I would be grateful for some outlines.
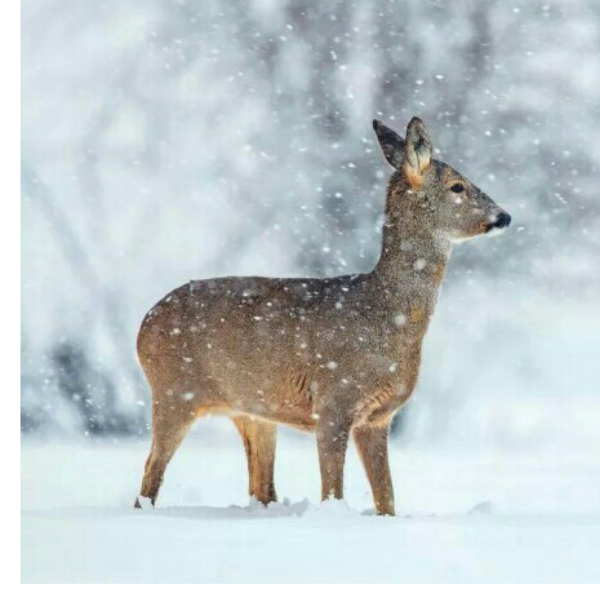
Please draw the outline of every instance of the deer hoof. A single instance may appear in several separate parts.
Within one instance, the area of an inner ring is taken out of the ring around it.
[[[154,505],[151,499],[146,497],[141,496],[137,496],[134,505],[135,510],[136,509],[142,509],[147,510],[154,507]]]

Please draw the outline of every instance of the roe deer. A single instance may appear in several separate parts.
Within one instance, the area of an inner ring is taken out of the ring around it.
[[[138,354],[151,388],[153,400],[153,441],[136,507],[141,507],[141,501],[155,503],[167,465],[195,419],[208,413],[223,413],[231,417],[242,437],[247,456],[250,494],[264,504],[277,500],[273,476],[277,422],[316,433],[323,498],[342,498],[344,458],[351,431],[372,489],[377,514],[394,515],[394,499],[388,459],[388,431],[393,416],[409,398],[415,386],[420,365],[422,340],[427,330],[451,250],[451,243],[508,226],[512,218],[471,182],[449,166],[432,158],[432,146],[423,122],[415,116],[407,127],[406,140],[378,121],[372,122],[385,157],[395,170],[388,184],[381,256],[373,272],[322,279],[280,279],[256,277],[232,277],[191,282],[171,292],[148,312],[141,326],[137,342]]]

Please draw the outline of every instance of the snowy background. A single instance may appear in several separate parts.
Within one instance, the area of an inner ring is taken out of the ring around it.
[[[273,580],[449,580],[600,579],[585,561],[600,559],[600,195],[600,6],[596,0],[310,2],[306,0],[255,0],[248,2],[30,0],[22,4],[22,405],[23,577],[30,580]],[[269,513],[241,508],[219,513],[219,507],[247,504],[242,446],[229,422],[208,418],[192,432],[168,471],[160,509],[125,526],[149,444],[149,396],[134,354],[136,330],[147,309],[167,291],[189,280],[224,275],[323,276],[371,269],[378,254],[385,185],[389,172],[370,130],[375,116],[403,131],[415,113],[426,121],[439,156],[470,178],[513,215],[513,227],[501,237],[476,241],[456,248],[426,345],[417,393],[394,427],[392,462],[400,512],[417,520],[378,521],[361,514],[371,503],[364,476],[349,457],[348,508],[319,509],[314,440],[280,429],[276,477],[280,496],[292,502]],[[349,558],[311,571],[264,567],[286,552],[273,522],[310,553],[331,538],[346,552],[348,529],[360,544],[396,549],[366,575]],[[168,573],[157,573],[143,545],[181,534],[182,545],[203,541],[215,549],[199,570],[178,562]],[[460,567],[422,549],[407,567],[405,554],[420,545],[446,548]],[[542,563],[533,559],[555,543],[568,548]],[[98,548],[113,560],[113,569],[95,570]],[[256,560],[254,545],[270,541],[269,560]],[[122,562],[113,544],[120,535],[128,536]],[[495,548],[488,562],[480,544]],[[53,546],[59,536],[66,547],[61,554]],[[132,559],[131,544],[142,551]]]

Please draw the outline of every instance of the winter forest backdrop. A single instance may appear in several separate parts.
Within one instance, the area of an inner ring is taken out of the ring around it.
[[[513,225],[505,235],[464,244],[456,249],[428,337],[418,390],[395,430],[405,442],[521,448],[597,448],[600,417],[598,359],[600,355],[600,5],[597,0],[365,1],[254,0],[250,2],[163,0],[104,2],[40,0],[22,4],[22,428],[29,435],[139,436],[149,429],[149,395],[135,357],[135,334],[146,310],[169,290],[189,280],[225,275],[322,276],[371,269],[378,254],[385,187],[390,171],[377,146],[370,122],[375,116],[403,132],[410,117],[420,115],[428,124],[438,155],[464,173],[513,215]]]

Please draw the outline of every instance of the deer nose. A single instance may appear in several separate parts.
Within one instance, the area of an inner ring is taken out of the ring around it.
[[[495,228],[502,229],[508,227],[511,221],[511,217],[509,213],[502,211],[497,216],[494,222],[490,228]]]

